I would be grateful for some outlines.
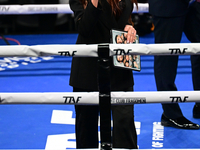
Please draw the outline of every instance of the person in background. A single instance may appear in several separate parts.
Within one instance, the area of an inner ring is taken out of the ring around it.
[[[110,43],[110,33],[111,29],[123,30],[128,32],[127,37],[127,42],[132,43],[136,37],[136,31],[132,25],[131,16],[133,9],[133,3],[137,4],[137,0],[69,0],[70,7],[74,14],[75,24],[78,32],[78,36],[76,44],[89,44]],[[111,105],[113,121],[112,138],[112,143],[114,148],[137,149],[137,136],[135,127],[134,122],[134,109],[133,105]],[[75,125],[76,137],[76,148],[80,149],[83,148],[98,148],[99,144],[98,133],[98,122],[99,106],[95,105],[75,105],[76,119]],[[90,57],[74,57],[72,61],[70,80],[70,84],[73,88],[73,92],[89,92],[98,91],[97,66],[98,68],[97,62],[98,58]],[[133,74],[131,70],[127,70],[116,68],[112,65],[110,66],[111,78],[111,91],[133,91],[134,80],[133,79]],[[110,62],[113,62],[112,57],[110,57]]]
[[[185,24],[184,31],[187,37],[191,42],[196,43],[200,43],[200,7],[200,0],[197,0],[192,3],[191,4],[189,8],[188,13],[186,17],[186,22]],[[200,90],[200,56],[198,55],[192,55],[191,58],[192,70],[192,74],[193,86],[194,90]],[[200,102],[196,102],[193,108],[193,117],[196,118],[200,118]]]
[[[154,27],[155,43],[181,43],[181,41],[183,31],[191,42],[200,42],[200,6],[199,0],[189,4],[190,0],[148,0],[149,6],[149,12],[153,18]],[[177,88],[175,84],[175,80],[177,72],[178,60],[178,56],[154,56],[154,73],[156,82],[157,90],[160,91],[177,91]],[[169,126],[177,128],[186,129],[199,129],[199,125],[190,121],[186,118],[184,116],[182,112],[178,103],[171,104],[162,104],[163,112],[161,119],[161,124],[164,126]],[[200,56],[191,56],[192,70],[192,74],[193,80],[194,90],[200,90]],[[200,117],[200,106],[198,102],[194,108],[194,117],[196,116]]]

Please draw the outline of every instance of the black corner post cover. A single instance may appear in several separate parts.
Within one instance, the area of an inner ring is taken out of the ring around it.
[[[103,45],[98,45],[98,78],[99,96],[99,100],[100,118],[100,127],[101,145],[101,150],[110,150],[112,149],[111,132],[111,99],[110,92],[111,94],[110,81],[110,65],[109,48],[109,44],[101,44]]]

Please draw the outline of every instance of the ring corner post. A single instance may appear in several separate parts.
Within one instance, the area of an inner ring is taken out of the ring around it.
[[[111,97],[110,77],[110,67],[109,48],[109,44],[101,44],[103,45],[98,45],[98,78],[99,96],[99,100],[100,118],[100,131],[101,141],[101,145],[100,149],[103,150],[110,150],[112,149],[111,130]]]

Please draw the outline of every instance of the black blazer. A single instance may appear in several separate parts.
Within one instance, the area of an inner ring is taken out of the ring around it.
[[[69,0],[70,7],[74,13],[75,24],[77,28],[78,34],[77,44],[91,44],[106,43],[110,43],[110,29],[116,29],[123,30],[126,24],[128,24],[128,20],[131,14],[133,9],[133,5],[130,0],[125,0],[126,6],[118,20],[117,21],[111,12],[111,8],[107,1],[103,0],[98,4],[98,8],[94,7],[90,1],[85,10],[81,3],[77,0]],[[97,58],[87,57],[74,57],[72,61],[70,80],[70,85],[74,87],[89,90],[93,90],[98,91],[97,68]],[[133,75],[131,70],[127,70],[115,68],[111,64],[111,90],[121,90],[125,88],[133,86]]]
[[[186,14],[188,6],[190,0],[148,0],[149,6],[149,13],[156,16],[163,17],[173,17],[180,16]]]

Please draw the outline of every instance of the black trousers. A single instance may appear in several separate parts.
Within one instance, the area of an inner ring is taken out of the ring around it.
[[[114,148],[122,148],[133,149],[137,149],[137,135],[134,122],[134,109],[133,105],[114,105],[116,106],[111,106],[112,112],[113,123],[112,138],[112,143]],[[99,105],[77,105],[75,106],[76,116],[75,130],[76,132],[76,148],[80,149],[83,148],[98,148],[99,145],[98,130]],[[74,92],[90,92],[92,91],[87,91],[83,89],[76,88],[72,88]],[[132,87],[128,89],[120,90],[121,91],[133,91]]]
[[[153,16],[153,17],[155,28],[154,32],[155,36],[155,43],[180,43],[183,31],[186,35],[188,39],[192,42],[200,42],[200,12],[199,14],[200,7],[200,3],[198,3],[194,2],[191,7],[190,5],[190,9],[189,11],[185,16],[173,17],[159,17]],[[178,56],[155,56],[154,59],[154,71],[157,89],[159,91],[177,91],[177,88],[175,84],[175,80],[177,72],[178,60]],[[198,55],[193,55],[195,56],[191,56],[192,74],[192,78],[193,82],[194,90],[200,90],[200,56]],[[179,117],[184,116],[183,115],[178,103],[173,103],[175,104],[162,104],[163,110],[165,115],[170,118],[175,119]]]

